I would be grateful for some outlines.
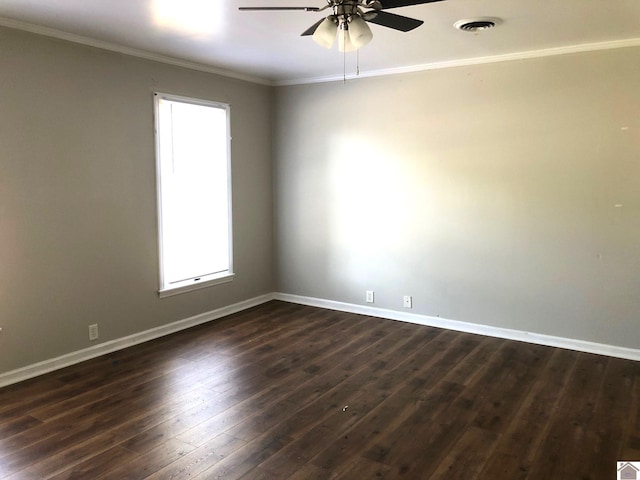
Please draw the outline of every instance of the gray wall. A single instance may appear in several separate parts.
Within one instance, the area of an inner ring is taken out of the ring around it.
[[[0,28],[0,328],[0,373],[88,347],[87,324],[99,323],[101,341],[116,339],[276,290],[288,293],[363,304],[365,289],[375,289],[377,307],[402,310],[402,294],[414,296],[414,313],[639,348],[640,285],[640,90],[640,49],[632,48],[460,68],[331,84],[285,87],[271,88]],[[158,270],[152,94],[154,90],[227,102],[232,105],[235,278],[234,282],[160,300],[157,295]]]
[[[166,65],[7,29],[0,27],[0,328],[0,373],[94,345],[88,342],[87,324],[99,323],[101,341],[112,340],[273,291],[272,171],[271,148],[272,88]],[[152,92],[155,90],[231,103],[235,277],[234,282],[159,300]]]
[[[281,87],[276,92],[275,175],[276,265],[280,292],[362,304],[366,288],[375,290],[377,307],[402,310],[402,295],[413,295],[415,313],[633,348],[640,347],[640,48],[627,48],[349,81],[342,83]]]

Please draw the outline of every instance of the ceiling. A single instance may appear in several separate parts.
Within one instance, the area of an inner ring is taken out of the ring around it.
[[[424,20],[423,26],[406,33],[371,24],[374,40],[356,53],[341,54],[335,45],[331,51],[320,47],[309,37],[300,37],[302,32],[329,12],[279,11],[239,12],[239,6],[324,6],[327,0],[0,0],[0,24],[123,52],[144,56],[269,84],[277,85],[342,78],[345,68],[348,76],[354,75],[358,61],[361,75],[381,74],[459,64],[603,48],[640,45],[640,0],[565,0],[552,2],[531,0],[453,0],[393,9],[394,13]],[[477,16],[500,17],[503,23],[493,29],[474,34],[457,30],[452,26],[456,21]]]

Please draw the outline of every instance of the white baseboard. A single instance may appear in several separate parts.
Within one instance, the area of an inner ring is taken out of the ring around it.
[[[416,324],[525,342],[639,361],[640,357],[640,350],[561,337],[540,334],[452,320],[436,317],[322,299],[281,293],[271,293],[243,301],[208,312],[118,339],[106,342],[58,357],[0,374],[0,387],[6,386],[103,355],[164,336],[232,314],[239,312],[275,299],[293,303],[407,322]]]
[[[235,313],[267,302],[275,298],[273,294],[266,294],[185,319],[127,336],[122,338],[101,343],[94,346],[20,368],[15,370],[0,374],[0,387],[12,384],[100,356],[161,337]]]
[[[362,305],[339,302],[317,298],[278,293],[274,293],[273,299],[299,304],[389,319],[452,330],[542,345],[633,360],[640,361],[640,350],[612,345],[596,343],[582,340],[560,337],[471,323],[418,314],[397,311]]]

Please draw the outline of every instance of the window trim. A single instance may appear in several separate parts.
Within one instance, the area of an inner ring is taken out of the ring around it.
[[[235,273],[226,273],[222,276],[200,282],[187,285],[166,289],[159,288],[158,293],[160,298],[164,298],[184,293],[230,282],[234,279]]]
[[[231,282],[235,275],[233,267],[233,232],[232,199],[231,138],[230,112],[231,106],[225,103],[203,99],[183,96],[160,92],[153,92],[154,114],[155,157],[157,206],[156,210],[157,216],[158,251],[159,267],[159,283],[158,296],[163,298],[217,285]],[[227,215],[228,225],[229,269],[221,272],[204,275],[195,279],[185,281],[174,287],[165,288],[163,261],[162,196],[162,180],[161,170],[159,126],[160,125],[159,104],[160,100],[173,101],[223,109],[226,114],[227,158],[227,195],[228,211]]]

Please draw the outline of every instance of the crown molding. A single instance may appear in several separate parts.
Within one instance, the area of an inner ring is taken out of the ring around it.
[[[333,82],[402,74],[433,70],[537,58],[587,52],[640,46],[640,38],[636,38],[574,45],[490,56],[477,57],[376,70],[362,72],[358,75],[336,75],[271,81],[265,78],[241,73],[195,62],[179,59],[96,39],[12,19],[0,17],[0,26],[24,31],[114,52],[167,64],[268,86],[291,86],[296,85]]]
[[[569,54],[640,46],[640,38],[574,45],[491,56],[487,56],[423,64],[410,66],[376,70],[365,72],[361,71],[359,75],[337,75],[321,77],[312,77],[273,82],[275,86],[287,86],[318,83],[326,83],[346,80],[353,80],[361,78],[367,78],[418,72],[432,70],[511,61],[555,56]]]
[[[188,61],[125,46],[80,35],[70,33],[51,28],[11,19],[0,17],[0,26],[24,31],[75,43],[153,61],[189,69],[259,84],[269,86],[273,86],[272,82],[264,78],[237,72],[195,62]]]

